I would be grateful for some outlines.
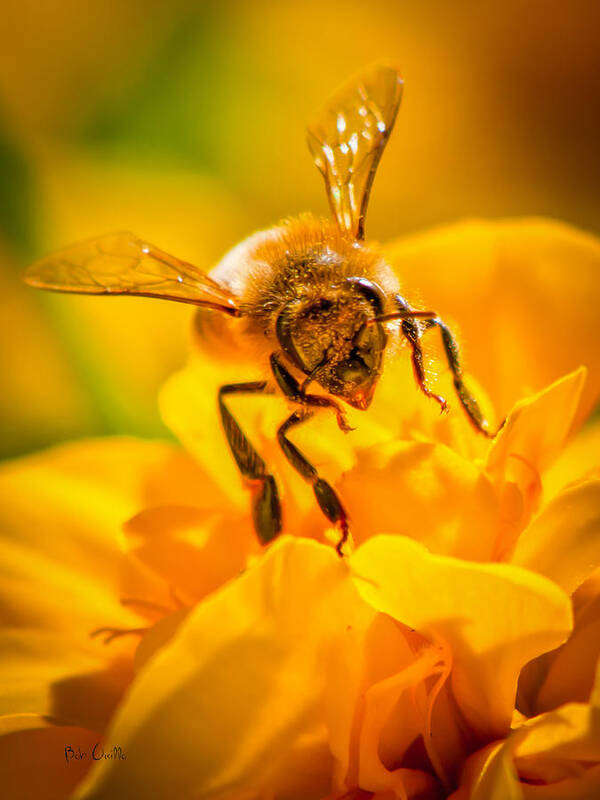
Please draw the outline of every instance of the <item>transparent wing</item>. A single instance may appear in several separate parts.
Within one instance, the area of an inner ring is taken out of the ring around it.
[[[77,244],[49,256],[35,263],[26,271],[25,280],[31,286],[54,291],[86,294],[147,296],[213,308],[236,316],[240,313],[231,293],[197,268],[162,251],[127,231],[107,235]]]
[[[389,67],[378,66],[371,68],[349,82],[332,98],[308,127],[308,145],[317,167],[323,175],[332,211],[341,230],[349,232],[357,239],[364,239],[364,222],[370,190],[378,164],[394,124],[401,99],[403,83],[397,71]]]

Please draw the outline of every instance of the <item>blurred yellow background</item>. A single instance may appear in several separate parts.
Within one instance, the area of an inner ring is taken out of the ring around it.
[[[397,63],[405,79],[405,94],[397,126],[377,175],[367,225],[368,236],[383,240],[467,216],[494,217],[539,214],[563,219],[599,233],[600,7],[597,0],[558,2],[393,2],[389,0],[208,2],[140,0],[4,0],[0,22],[0,244],[1,334],[0,457],[16,455],[66,438],[111,432],[166,436],[156,408],[156,388],[187,356],[190,310],[183,306],[144,300],[64,297],[37,293],[20,283],[25,264],[57,247],[106,232],[128,228],[160,246],[208,270],[231,245],[256,229],[303,210],[328,213],[323,185],[304,144],[305,122],[344,79],[373,60]]]

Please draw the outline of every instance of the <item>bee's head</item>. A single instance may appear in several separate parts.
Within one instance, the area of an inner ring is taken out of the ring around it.
[[[348,341],[350,349],[345,348],[338,358],[333,358],[318,380],[329,392],[342,398],[352,406],[364,411],[370,405],[376,385],[381,373],[387,337],[382,325],[378,323],[367,325],[365,320]]]
[[[349,278],[339,287],[334,287],[323,296],[309,301],[299,300],[287,305],[279,315],[276,328],[277,337],[283,350],[292,363],[319,384],[329,393],[341,398],[353,407],[363,410],[369,406],[383,365],[383,356],[387,341],[387,335],[382,325],[372,319],[383,312],[384,296],[376,285],[364,278]]]

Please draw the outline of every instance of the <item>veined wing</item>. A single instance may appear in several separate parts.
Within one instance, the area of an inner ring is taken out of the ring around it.
[[[176,258],[128,232],[122,232],[106,235],[77,244],[44,258],[29,267],[25,275],[25,281],[31,286],[53,291],[100,295],[122,295],[145,296],[208,307],[237,317],[240,313],[232,293],[194,266]]]
[[[339,227],[359,240],[364,238],[364,222],[371,187],[378,164],[394,124],[401,99],[403,83],[397,71],[391,67],[376,66],[366,71],[346,84],[326,105],[308,127],[308,145],[317,166],[324,178],[330,205]]]

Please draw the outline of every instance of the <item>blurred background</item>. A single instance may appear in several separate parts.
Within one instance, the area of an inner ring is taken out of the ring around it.
[[[340,83],[367,63],[383,59],[398,64],[406,80],[403,107],[375,183],[368,221],[368,236],[383,240],[467,216],[497,217],[536,214],[561,218],[594,232],[600,232],[600,7],[597,0],[472,2],[366,0],[238,0],[86,0],[3,0],[0,24],[0,374],[0,458],[18,455],[67,438],[110,433],[167,436],[156,409],[156,392],[164,378],[186,360],[191,312],[186,306],[135,299],[76,298],[38,293],[21,285],[24,265],[51,250],[103,232],[130,229],[167,250],[208,270],[231,245],[255,230],[303,210],[328,213],[322,182],[305,148],[304,123]]]

